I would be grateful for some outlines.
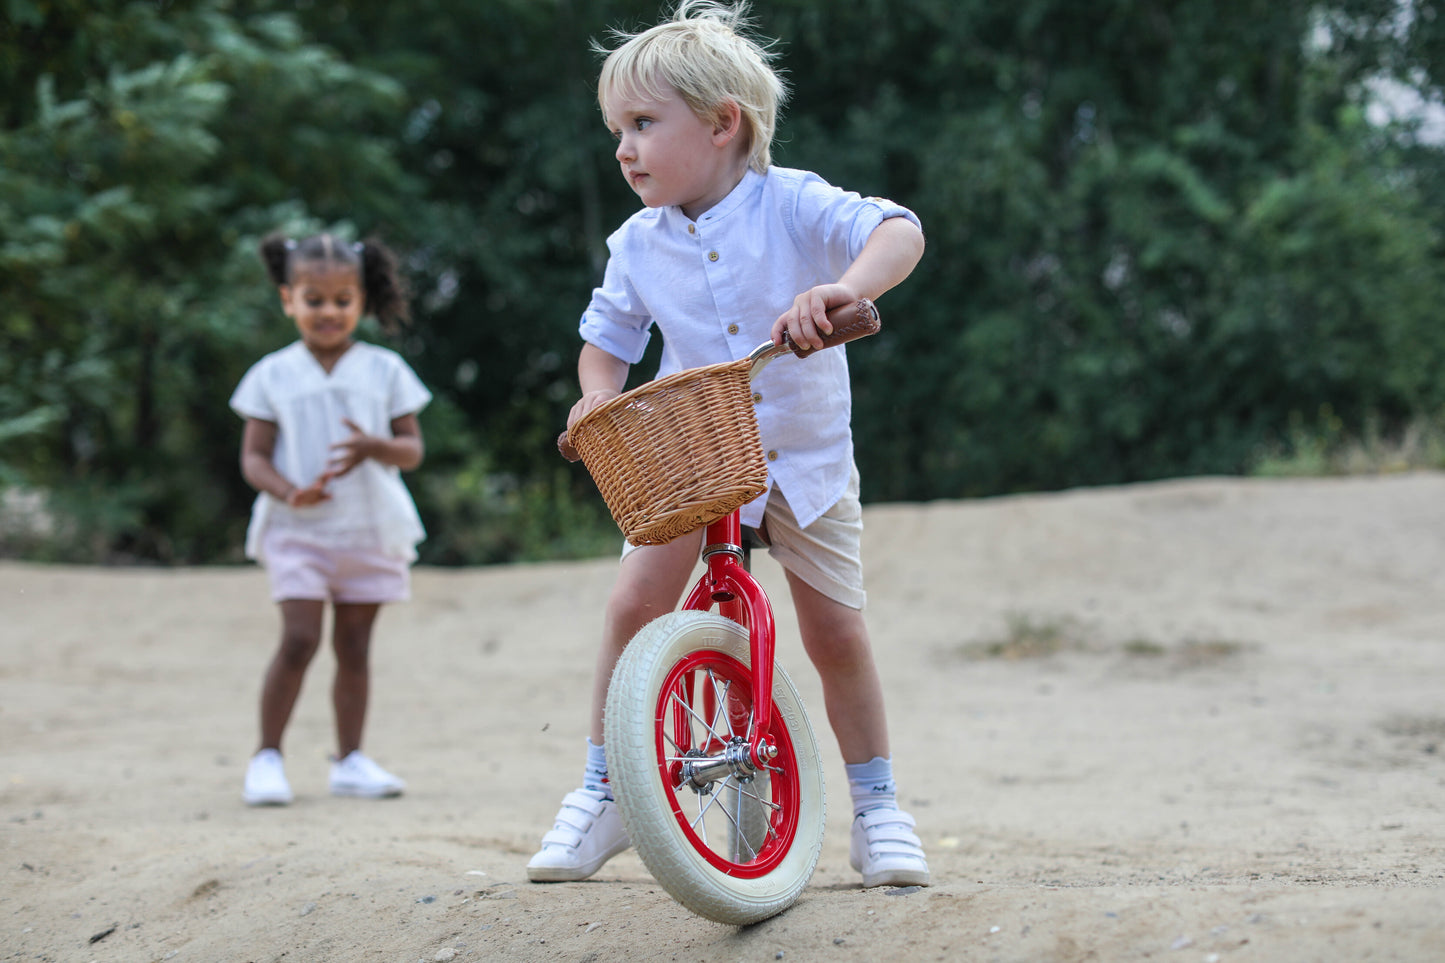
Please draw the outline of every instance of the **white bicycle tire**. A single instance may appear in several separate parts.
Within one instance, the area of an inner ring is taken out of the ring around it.
[[[658,722],[661,691],[673,669],[687,658],[713,658],[707,652],[720,653],[746,666],[750,663],[748,632],[735,622],[708,612],[672,612],[645,626],[626,648],[610,679],[604,723],[609,778],[632,843],[649,872],[674,899],[697,914],[724,924],[745,925],[770,917],[792,905],[810,881],[821,850],[825,821],[824,777],[817,742],[797,691],[782,668],[774,666],[773,695],[775,726],[785,727],[791,758],[781,761],[790,771],[769,781],[796,779],[795,817],[790,843],[771,857],[777,863],[762,875],[746,879],[724,872],[692,841],[673,808],[672,794],[665,780],[658,750]]]

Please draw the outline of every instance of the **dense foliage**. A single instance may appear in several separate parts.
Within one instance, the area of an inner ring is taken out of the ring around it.
[[[251,495],[236,468],[240,426],[225,401],[250,362],[293,337],[254,256],[255,240],[275,227],[380,235],[404,253],[417,293],[415,327],[394,342],[438,395],[423,417],[429,460],[410,480],[431,533],[422,557],[440,563],[492,562],[590,552],[610,536],[604,510],[581,470],[558,462],[551,443],[575,394],[576,319],[601,271],[605,234],[634,208],[595,108],[593,38],[656,20],[657,0],[416,0],[400,5],[328,0],[0,0],[0,549],[34,557],[189,562],[237,558]],[[1434,2],[1243,0],[1227,4],[955,0],[759,1],[754,12],[794,90],[774,160],[914,207],[928,231],[928,253],[912,279],[882,301],[885,334],[852,350],[865,500],[949,498],[1247,469],[1262,447],[1314,423],[1386,430],[1445,411],[1445,329],[1432,314],[1445,299],[1445,156],[1404,119],[1378,118],[1382,89],[1440,99],[1445,25]]]

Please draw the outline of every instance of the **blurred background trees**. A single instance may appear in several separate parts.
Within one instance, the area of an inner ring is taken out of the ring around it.
[[[928,253],[913,278],[883,300],[884,334],[853,349],[855,427],[867,501],[951,498],[1255,469],[1270,451],[1442,424],[1445,155],[1418,104],[1439,103],[1445,72],[1445,23],[1435,2],[1247,0],[1221,4],[970,0],[778,0],[753,9],[793,88],[774,160],[914,207],[928,231]],[[405,4],[349,4],[337,0],[0,0],[0,553],[34,558],[181,563],[237,560],[251,496],[236,468],[241,424],[225,404],[242,371],[293,336],[253,252],[257,238],[276,227],[380,236],[403,253],[417,293],[413,330],[393,341],[438,396],[423,416],[429,460],[409,478],[430,531],[422,560],[462,565],[567,556],[612,548],[616,535],[586,474],[557,460],[551,444],[575,396],[576,320],[601,272],[605,235],[635,208],[595,106],[593,38],[656,21],[657,0],[413,0]]]

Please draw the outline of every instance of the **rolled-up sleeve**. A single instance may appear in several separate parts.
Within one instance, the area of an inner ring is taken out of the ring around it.
[[[579,329],[583,340],[630,364],[635,364],[642,359],[650,339],[653,320],[629,280],[626,248],[618,232],[607,240],[610,254],[602,284],[593,291],[592,298],[583,314]]]
[[[785,224],[795,243],[804,250],[810,249],[806,239],[822,239],[822,249],[826,252],[828,272],[835,277],[840,276],[861,253],[871,235],[884,220],[900,216],[922,229],[921,221],[910,209],[882,197],[864,197],[855,192],[841,191],[809,172],[803,176],[796,192],[794,205],[785,212]]]

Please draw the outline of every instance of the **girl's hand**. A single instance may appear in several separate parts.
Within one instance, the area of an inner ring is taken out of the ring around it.
[[[285,503],[291,507],[306,507],[330,500],[332,496],[325,488],[331,477],[331,473],[327,472],[323,474],[309,485],[304,487],[292,487],[284,499]]]
[[[771,331],[772,342],[780,345],[785,331],[798,346],[820,349],[824,347],[823,336],[832,333],[833,327],[826,316],[829,309],[858,300],[858,294],[850,288],[838,283],[816,286],[798,295],[790,308],[776,319]]]
[[[569,431],[575,423],[603,403],[618,396],[622,392],[609,388],[591,390],[584,394],[574,405],[568,414],[567,427]]]
[[[322,476],[324,481],[343,476],[369,457],[374,457],[379,446],[384,444],[384,440],[367,434],[351,420],[343,418],[343,423],[352,433],[349,438],[332,446],[332,455],[327,472]]]

